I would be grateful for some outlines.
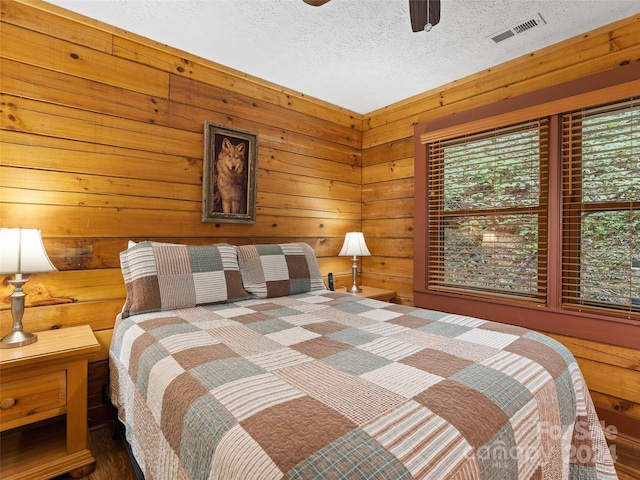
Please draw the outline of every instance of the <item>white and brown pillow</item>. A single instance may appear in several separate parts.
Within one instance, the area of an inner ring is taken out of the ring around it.
[[[285,244],[270,244],[237,246],[238,259],[245,289],[252,294],[260,298],[269,298],[326,289],[322,277],[314,250],[307,243],[289,243]]]
[[[121,268],[125,283],[127,295],[122,314],[123,318],[142,313],[188,307],[205,304],[220,303],[250,296],[243,287],[235,247],[227,244],[219,244],[204,246],[193,246],[159,243],[146,241],[135,244],[120,254]]]

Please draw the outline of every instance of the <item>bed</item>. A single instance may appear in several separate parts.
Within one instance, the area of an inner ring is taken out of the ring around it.
[[[176,479],[516,479],[617,479],[601,426],[576,361],[568,350],[547,336],[515,326],[363,298],[325,289],[313,250],[304,243],[234,247],[225,243],[200,247],[142,242],[121,253],[121,265],[127,291],[126,303],[117,319],[110,351],[111,396],[136,461],[147,480]]]

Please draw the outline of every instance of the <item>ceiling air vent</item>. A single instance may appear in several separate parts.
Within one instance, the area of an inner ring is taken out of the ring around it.
[[[537,17],[528,20],[524,22],[520,23],[515,26],[495,34],[488,36],[496,43],[498,43],[522,33],[529,30],[542,26],[546,24],[546,22],[542,16],[538,13]]]

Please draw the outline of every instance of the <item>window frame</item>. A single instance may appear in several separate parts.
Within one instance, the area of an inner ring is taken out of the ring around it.
[[[580,286],[583,281],[588,281],[580,275],[583,260],[582,255],[583,240],[581,215],[587,212],[593,214],[628,212],[630,208],[634,211],[639,211],[640,200],[613,199],[585,200],[584,193],[590,194],[595,193],[584,186],[585,180],[583,173],[585,162],[589,163],[589,158],[583,154],[583,131],[589,127],[584,125],[584,121],[614,113],[621,113],[632,106],[636,112],[633,116],[640,117],[640,100],[638,96],[632,99],[622,99],[611,104],[600,105],[589,108],[567,112],[563,116],[563,189],[563,276],[563,305],[565,309],[589,311],[600,314],[607,314],[607,312],[619,312],[615,315],[627,315],[636,320],[640,320],[639,308],[630,305],[626,306],[613,304],[580,295]],[[577,141],[572,140],[576,131],[581,132]]]
[[[499,102],[416,125],[414,131],[414,187],[415,191],[414,222],[414,304],[419,307],[478,317],[522,326],[536,330],[588,339],[633,348],[640,348],[640,321],[588,311],[572,311],[562,307],[562,198],[561,113],[640,95],[640,61],[576,80],[504,100]],[[530,304],[509,299],[483,298],[457,293],[430,290],[428,286],[429,276],[429,226],[428,182],[429,142],[517,123],[548,116],[551,134],[549,168],[548,213],[547,299],[545,304]]]
[[[538,241],[537,254],[538,271],[545,270],[544,279],[537,275],[535,293],[509,293],[509,289],[496,288],[490,289],[468,285],[448,285],[444,268],[445,260],[440,256],[430,259],[428,283],[431,289],[435,290],[493,298],[504,296],[515,300],[539,303],[546,298],[546,260],[547,254],[546,241],[548,189],[548,182],[540,182],[536,205],[518,205],[477,208],[463,208],[456,210],[450,210],[443,208],[447,191],[445,190],[446,149],[451,146],[465,145],[468,137],[458,137],[451,139],[444,139],[427,144],[429,149],[427,154],[430,159],[434,151],[438,152],[438,159],[433,161],[430,171],[438,172],[429,178],[428,188],[430,188],[429,207],[432,212],[438,212],[436,217],[430,216],[431,224],[438,227],[429,229],[429,245],[439,245],[439,250],[447,248],[442,227],[446,220],[466,216],[487,218],[492,217],[500,218],[511,215],[535,216],[538,230],[544,240]],[[549,135],[547,117],[514,124],[507,125],[485,132],[478,132],[471,136],[481,140],[489,138],[500,138],[514,132],[536,130],[539,155],[536,162],[538,166],[537,178],[548,179],[548,150],[546,146]]]

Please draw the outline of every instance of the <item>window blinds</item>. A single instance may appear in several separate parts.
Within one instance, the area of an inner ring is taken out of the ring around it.
[[[613,310],[629,318],[640,318],[640,97],[621,102],[573,111],[563,115],[562,128],[563,195],[563,257],[562,298],[565,308],[584,310]]]
[[[529,301],[544,302],[546,298],[547,270],[547,199],[549,144],[549,123],[545,118],[449,139],[435,141],[428,144],[428,272],[428,288],[435,290],[461,290],[468,294],[502,296]]]

